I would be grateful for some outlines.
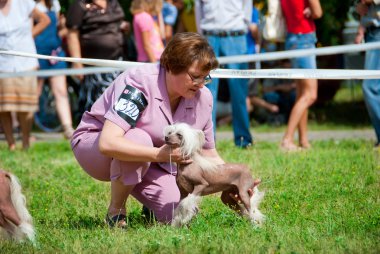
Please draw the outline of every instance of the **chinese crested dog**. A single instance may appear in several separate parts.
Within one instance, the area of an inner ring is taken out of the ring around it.
[[[14,240],[20,242],[27,239],[34,243],[35,239],[35,233],[34,228],[32,222],[32,218],[26,207],[26,201],[24,196],[21,191],[21,187],[17,178],[17,177],[10,173],[0,169],[0,242],[6,240]]]
[[[264,194],[258,190],[257,186],[261,180],[254,180],[247,165],[230,163],[223,164],[219,164],[212,160],[212,158],[203,156],[201,151],[205,141],[205,137],[203,131],[194,129],[184,123],[180,123],[168,126],[164,129],[165,142],[173,148],[180,147],[182,156],[192,158],[192,163],[188,164],[178,164],[176,180],[178,186],[181,194],[181,200],[174,212],[172,225],[179,227],[187,224],[198,211],[198,206],[201,196],[208,195],[213,193],[222,192],[221,197],[222,201],[242,216],[248,219],[255,225],[259,225],[264,222],[265,216],[260,212],[258,208]]]

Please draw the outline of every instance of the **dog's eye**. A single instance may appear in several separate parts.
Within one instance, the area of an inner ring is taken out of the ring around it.
[[[177,137],[180,139],[184,138],[183,137],[183,135],[178,133],[177,132]]]

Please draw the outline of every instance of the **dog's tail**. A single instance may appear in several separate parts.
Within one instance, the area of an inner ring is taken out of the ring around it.
[[[16,239],[20,241],[26,237],[31,241],[35,243],[35,231],[33,227],[32,221],[32,217],[26,207],[26,200],[24,196],[21,191],[21,186],[18,179],[15,175],[9,173],[10,178],[10,182],[11,196],[12,203],[19,217],[20,217],[21,223],[18,227],[19,231],[15,237]]]
[[[257,186],[255,186],[253,190],[254,193],[250,200],[250,204],[251,208],[249,214],[250,219],[252,223],[259,225],[261,225],[265,220],[265,215],[261,213],[260,209],[259,211],[259,206],[263,198],[265,193],[258,190]]]

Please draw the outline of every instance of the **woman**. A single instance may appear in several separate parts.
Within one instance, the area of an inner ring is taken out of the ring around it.
[[[316,38],[315,32],[316,28],[313,20],[322,17],[322,9],[319,0],[281,0],[281,4],[287,27],[287,35],[285,45],[286,50],[315,48]],[[286,131],[281,143],[281,148],[286,151],[294,151],[300,149],[308,149],[311,147],[307,135],[308,109],[317,99],[317,79],[303,79],[296,81],[296,92],[297,96],[295,104],[291,111]],[[316,69],[316,55],[292,59],[292,68]],[[299,146],[295,144],[293,139],[296,128],[298,128]]]
[[[82,168],[92,177],[102,181],[111,181],[111,199],[107,213],[106,220],[110,226],[126,227],[125,217],[126,213],[125,203],[130,194],[154,212],[157,219],[162,222],[170,222],[174,208],[178,203],[180,196],[175,179],[176,170],[174,165],[168,162],[187,163],[186,158],[182,158],[178,149],[171,151],[164,141],[163,131],[165,126],[178,122],[185,122],[194,127],[204,131],[206,138],[203,154],[217,158],[223,163],[215,148],[213,126],[211,117],[212,107],[212,95],[204,85],[210,82],[209,71],[217,67],[217,61],[212,49],[204,38],[194,33],[181,33],[175,35],[167,46],[160,59],[161,63],[145,65],[128,70],[121,74],[105,92],[94,104],[90,112],[86,112],[73,136],[72,143],[72,148],[77,159]]]
[[[15,150],[16,145],[12,130],[12,121],[11,112],[16,112],[17,118],[20,125],[22,136],[22,145],[23,149],[28,149],[30,145],[29,139],[33,121],[33,114],[38,108],[37,81],[36,77],[19,77],[15,78],[8,78],[0,79],[0,121],[10,150]],[[50,23],[49,17],[35,8],[36,3],[32,0],[0,0],[0,48],[8,50],[20,51],[30,53],[36,53],[33,37],[42,32]],[[37,59],[3,55],[0,54],[0,72],[17,72],[37,69],[38,65]],[[31,27],[32,18],[37,25]]]
[[[65,53],[61,47],[62,43],[61,39],[59,36],[58,32],[60,5],[58,0],[42,0],[37,2],[37,8],[42,12],[47,14],[51,21],[50,25],[39,35],[35,39],[38,54],[58,56],[64,57]],[[68,95],[66,78],[63,74],[59,76],[53,76],[48,79],[55,99],[57,111],[63,130],[63,134],[66,139],[70,139],[73,133],[72,120]],[[40,70],[55,69],[63,69],[67,68],[66,62],[60,61],[54,61],[43,59],[39,59]],[[38,94],[41,95],[45,79],[40,77],[38,80]]]
[[[155,62],[159,61],[161,55],[164,49],[162,38],[160,31],[159,25],[163,25],[162,16],[161,12],[163,3],[162,0],[133,0],[131,6],[131,12],[133,15],[133,27],[136,47],[137,49],[137,60],[140,62]],[[158,18],[158,23],[153,19],[156,15]]]
[[[122,59],[123,51],[123,32],[126,27],[126,23],[124,20],[124,13],[120,5],[117,0],[75,0],[71,5],[67,14],[66,25],[68,29],[68,34],[67,41],[69,52],[72,57],[85,58],[91,58],[113,60]],[[111,73],[95,74],[86,75],[85,77],[79,76],[82,81],[79,96],[79,101],[80,117],[85,110],[89,110],[94,102],[103,92],[108,86],[120,73],[119,70]],[[83,68],[82,63],[74,63],[72,68]]]

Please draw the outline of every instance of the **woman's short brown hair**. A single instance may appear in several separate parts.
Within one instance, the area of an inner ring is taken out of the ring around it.
[[[209,71],[218,68],[218,62],[216,58],[213,50],[205,38],[200,35],[196,33],[187,32],[185,33],[179,33],[175,34],[168,44],[165,49],[161,56],[160,61],[161,65],[165,67],[166,70],[174,74],[178,74],[187,71],[193,63],[194,61],[198,61],[199,66],[202,71]]]

